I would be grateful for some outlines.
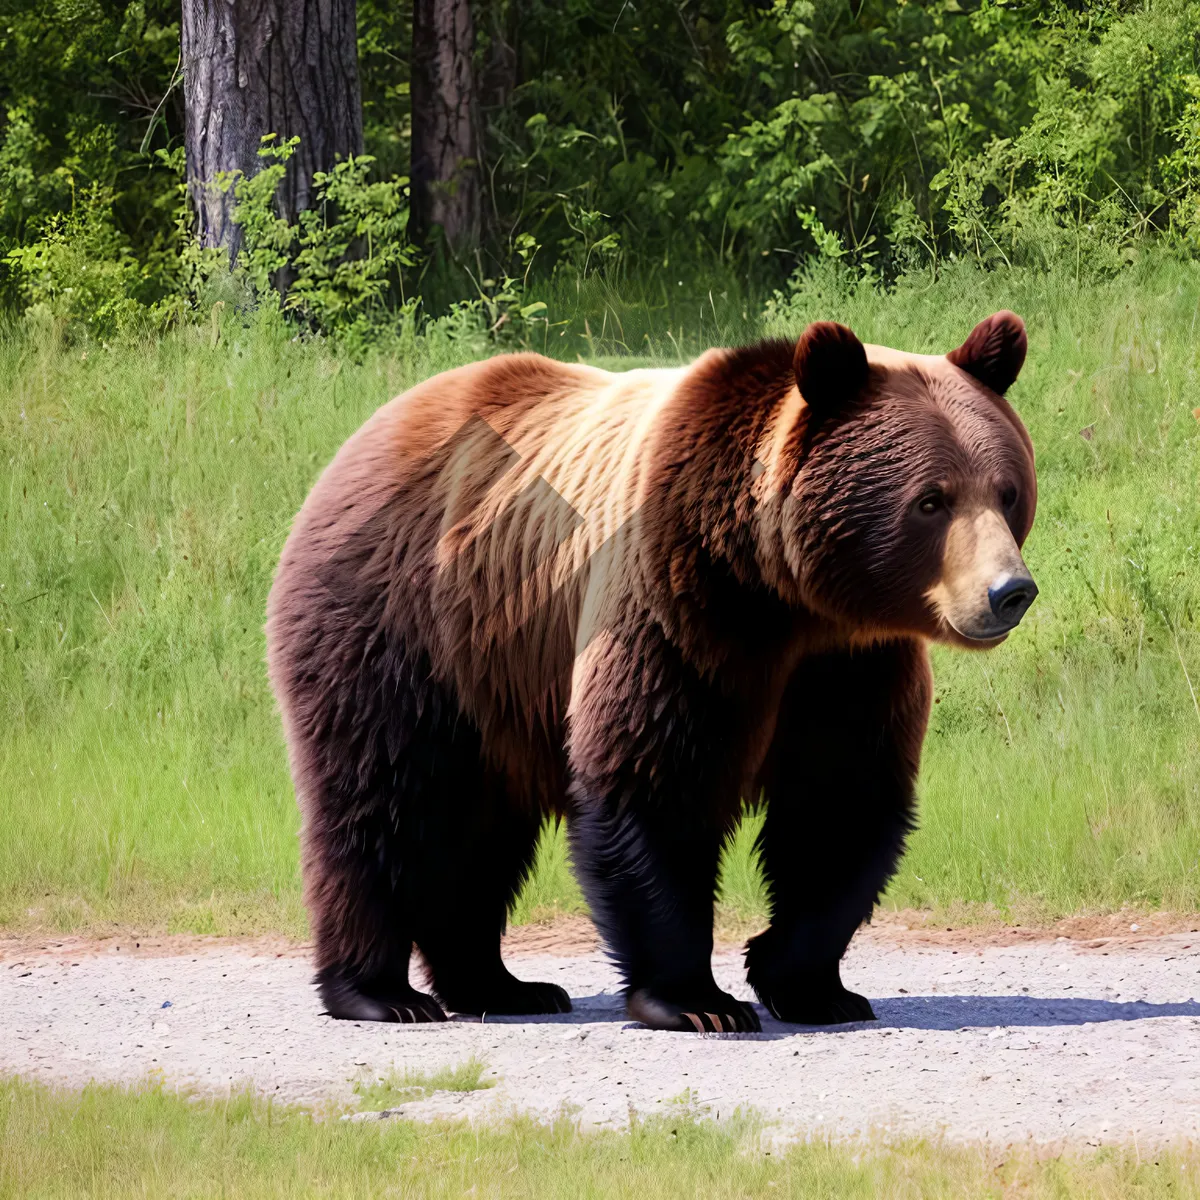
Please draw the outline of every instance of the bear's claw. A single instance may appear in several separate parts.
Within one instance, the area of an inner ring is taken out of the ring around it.
[[[757,1013],[749,1006],[722,992],[705,1000],[704,1004],[684,1005],[662,1000],[646,988],[632,990],[627,997],[627,1010],[630,1018],[653,1029],[671,1031],[709,1033],[761,1032],[761,1025]]]
[[[394,1014],[397,1021],[404,1024],[433,1023],[445,1021],[447,1017],[438,1004],[431,998],[418,993],[416,1002],[387,1002],[387,1006]]]

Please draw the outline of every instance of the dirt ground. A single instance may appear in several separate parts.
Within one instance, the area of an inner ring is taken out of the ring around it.
[[[478,1056],[496,1087],[468,1093],[436,1093],[399,1110],[417,1119],[458,1114],[482,1121],[515,1111],[547,1117],[566,1111],[588,1125],[625,1126],[632,1113],[669,1113],[681,1103],[720,1119],[750,1108],[763,1115],[779,1137],[931,1134],[961,1140],[1110,1143],[1200,1138],[1200,922],[1188,917],[1096,918],[1043,929],[932,927],[922,918],[900,914],[877,920],[856,938],[843,968],[846,983],[872,998],[878,1021],[825,1029],[783,1025],[765,1016],[761,1035],[709,1035],[652,1033],[626,1020],[615,975],[584,918],[513,930],[505,946],[515,974],[560,982],[574,998],[572,1014],[532,1019],[462,1018],[437,1027],[337,1023],[319,1013],[305,947],[279,940],[231,942],[203,937],[0,940],[0,1070],[75,1086],[91,1079],[138,1082],[153,1077],[208,1093],[248,1084],[267,1094],[332,1110],[356,1108],[354,1083],[392,1070],[430,1072]],[[722,985],[748,999],[739,953],[721,946],[713,962]]]
[[[978,948],[1063,940],[1126,947],[1138,946],[1166,933],[1200,933],[1200,914],[1165,912],[1140,913],[1135,911],[1069,917],[1050,924],[1013,925],[998,917],[948,925],[925,911],[878,912],[856,937],[856,944],[879,942],[892,946],[938,946]],[[0,937],[0,963],[32,954],[87,955],[118,953],[156,957],[187,955],[220,947],[252,953],[292,957],[308,957],[310,945],[280,936],[229,938],[183,934],[142,933],[124,930],[79,936],[43,932]],[[504,942],[506,956],[518,954],[586,955],[600,950],[600,942],[592,921],[584,916],[567,916],[544,922],[510,928]],[[735,953],[746,939],[718,935],[718,950]]]

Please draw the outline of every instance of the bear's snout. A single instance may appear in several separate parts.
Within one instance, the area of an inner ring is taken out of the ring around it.
[[[988,590],[988,600],[992,614],[1004,627],[1004,632],[1011,630],[1020,622],[1038,594],[1038,588],[1031,576],[1026,573],[1010,575],[997,580]]]
[[[952,521],[945,540],[941,578],[927,595],[943,622],[968,643],[989,644],[1001,639],[1019,624],[1039,592],[1012,533],[1002,515],[991,507],[964,510]]]

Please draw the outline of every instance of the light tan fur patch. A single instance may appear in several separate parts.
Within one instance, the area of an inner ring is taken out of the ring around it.
[[[940,579],[927,593],[927,598],[945,622],[967,638],[987,639],[1000,635],[990,631],[993,621],[988,594],[990,589],[1013,575],[1028,574],[1013,535],[1002,515],[993,507],[973,506],[954,515],[947,532]]]

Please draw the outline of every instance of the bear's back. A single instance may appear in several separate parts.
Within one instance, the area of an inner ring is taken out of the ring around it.
[[[629,543],[655,441],[656,416],[672,395],[684,370],[646,370],[616,373],[554,363],[535,373],[547,360],[527,361],[498,360],[496,376],[481,375],[482,384],[503,384],[507,402],[478,404],[440,444],[419,491],[434,502],[424,534],[408,541],[429,604],[427,641],[436,648],[437,674],[452,680],[458,697],[489,739],[518,742],[531,736],[555,741],[565,712],[585,592],[597,583],[597,561],[610,568],[603,585],[624,592],[634,588],[635,555]],[[622,553],[598,557],[598,552],[623,541]]]
[[[614,373],[526,353],[495,358],[436,375],[384,405],[346,442],[310,493],[285,547],[267,611],[273,676],[280,674],[275,646],[310,646],[335,673],[357,658],[380,629],[406,659],[424,661],[490,741],[515,745],[531,737],[553,740],[564,716],[583,596],[598,549],[627,533],[649,464],[657,416],[688,368]]]

